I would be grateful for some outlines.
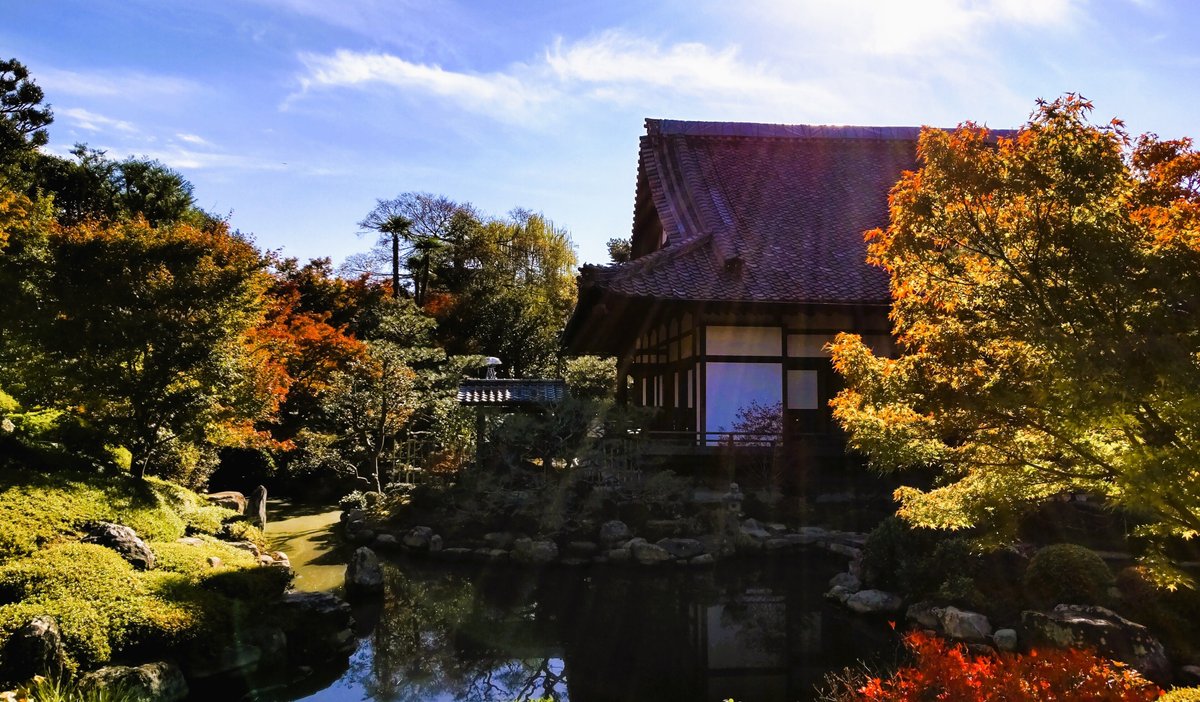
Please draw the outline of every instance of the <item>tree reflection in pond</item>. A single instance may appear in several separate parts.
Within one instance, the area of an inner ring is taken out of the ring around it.
[[[784,565],[737,563],[704,572],[689,569],[551,568],[539,573],[507,568],[460,568],[405,562],[388,567],[388,594],[349,671],[338,684],[305,699],[326,702],[373,701],[504,702],[542,698],[575,702],[646,699],[664,702],[713,699],[805,700],[826,671],[843,667],[881,647],[890,632],[885,622],[863,622],[825,604],[822,597],[828,578],[841,567],[838,562],[818,561]]]
[[[504,601],[486,596],[466,574],[450,572],[422,572],[413,577],[396,568],[388,568],[388,594],[374,628],[368,637],[372,655],[356,659],[348,676],[366,699],[393,702],[440,700],[471,702],[511,701],[540,697],[566,699],[562,660],[542,656],[518,657],[520,624],[527,619],[520,607],[506,607]]]

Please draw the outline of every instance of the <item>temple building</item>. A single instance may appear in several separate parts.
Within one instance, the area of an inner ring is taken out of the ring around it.
[[[918,128],[746,124],[648,119],[640,145],[630,262],[581,268],[578,303],[563,336],[568,352],[613,355],[618,359],[619,397],[626,402],[655,409],[655,430],[693,439],[699,447],[745,439],[740,434],[775,430],[783,440],[841,453],[841,440],[827,404],[840,387],[824,346],[841,330],[860,334],[878,352],[891,353],[888,274],[867,264],[864,232],[888,223],[887,195],[904,170],[915,169]],[[763,419],[775,412],[775,425]]]

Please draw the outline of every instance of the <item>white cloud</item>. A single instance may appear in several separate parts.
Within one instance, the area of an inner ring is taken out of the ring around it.
[[[813,82],[784,77],[762,65],[744,61],[735,45],[717,50],[699,43],[681,43],[664,46],[647,39],[612,31],[569,44],[559,39],[532,63],[516,63],[502,71],[479,73],[448,70],[440,66],[412,62],[390,54],[340,50],[330,55],[304,54],[299,58],[308,71],[300,78],[303,93],[322,88],[354,87],[362,89],[380,86],[439,98],[458,106],[504,120],[521,122],[535,113],[544,118],[548,112],[592,102],[623,104],[659,100],[666,96],[685,96],[722,104],[733,102],[769,106],[807,104],[830,106],[839,99],[830,91]]]
[[[94,132],[109,131],[113,130],[131,133],[138,131],[134,124],[126,121],[111,118],[80,108],[55,109],[55,116],[60,118],[64,117],[71,121],[77,127]]]
[[[663,47],[650,40],[610,30],[598,36],[567,45],[560,39],[545,55],[546,64],[561,83],[593,86],[593,96],[610,98],[622,89],[645,88],[686,95],[718,95],[727,100],[745,98],[768,102],[818,101],[826,104],[835,99],[832,93],[809,82],[782,77],[761,64],[748,63],[742,59],[738,48],[733,46],[715,50],[701,43],[687,42]]]
[[[502,73],[474,74],[446,70],[436,65],[414,63],[389,54],[367,53],[340,50],[331,55],[302,54],[300,59],[309,72],[300,79],[304,91],[319,87],[363,87],[379,84],[401,89],[410,89],[447,99],[469,109],[512,116],[522,115],[546,100],[547,96],[533,89],[514,76]]]
[[[198,135],[186,133],[177,133],[175,138],[187,143],[202,146],[212,146],[212,144]]]

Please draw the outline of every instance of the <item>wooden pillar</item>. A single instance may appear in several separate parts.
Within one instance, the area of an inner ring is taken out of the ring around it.
[[[483,461],[483,446],[485,438],[487,424],[485,414],[485,407],[481,405],[476,407],[476,439],[475,464],[477,469],[482,469]]]

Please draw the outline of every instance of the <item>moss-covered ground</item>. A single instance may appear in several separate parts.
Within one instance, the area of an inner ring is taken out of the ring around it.
[[[145,656],[163,657],[165,651],[203,650],[241,624],[238,620],[279,596],[291,576],[285,569],[259,566],[253,554],[216,537],[222,534],[261,541],[261,534],[251,526],[227,524],[234,512],[207,504],[202,496],[163,480],[138,480],[123,472],[39,472],[0,468],[0,587],[0,641],[36,615],[51,614],[58,620],[73,667],[87,667]],[[113,550],[79,541],[88,523],[103,520],[131,526],[148,544],[158,560],[153,570],[137,571]]]

